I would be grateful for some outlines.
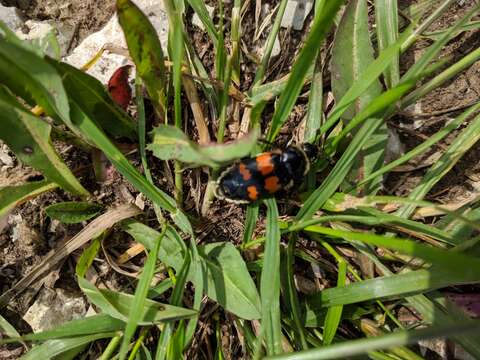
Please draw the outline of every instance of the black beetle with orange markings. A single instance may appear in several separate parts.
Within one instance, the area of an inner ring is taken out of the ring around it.
[[[217,181],[216,192],[217,197],[235,203],[251,203],[272,196],[282,190],[290,190],[294,185],[299,186],[303,181],[310,168],[311,161],[317,154],[316,147],[310,144],[303,144],[303,148],[295,146],[290,146],[283,150],[275,150],[259,154],[253,157],[244,158],[223,171]]]

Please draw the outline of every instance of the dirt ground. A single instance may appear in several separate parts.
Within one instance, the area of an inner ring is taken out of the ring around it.
[[[63,225],[49,220],[41,210],[49,204],[73,199],[61,191],[57,190],[40,196],[15,210],[10,216],[10,222],[0,230],[0,291],[6,291],[40,261],[45,254],[64,239],[72,236],[80,230],[80,226]],[[399,132],[400,137],[407,150],[417,145],[442,127],[468,105],[480,98],[480,61],[425,97],[417,106],[390,120],[392,127]],[[86,36],[102,27],[111,17],[114,11],[114,0],[101,1],[43,0],[34,1],[22,0],[0,0],[1,4],[18,6],[27,19],[48,20],[67,22],[75,27],[76,33],[72,49]],[[480,190],[480,144],[477,144],[445,177],[428,195],[426,199],[444,203],[455,203],[477,195]],[[200,240],[230,241],[237,243],[241,240],[245,210],[237,205],[213,204],[211,216],[196,228]],[[453,140],[455,136],[450,136],[438,146],[386,178],[384,193],[405,196],[418,184],[427,167],[435,161],[435,156]],[[244,62],[237,87],[243,92],[249,88],[255,75],[258,45],[253,42],[255,2],[252,1],[242,24],[243,38],[242,51]],[[107,206],[134,198],[138,195],[131,186],[125,183],[118,177],[108,184],[99,185],[91,175],[85,175],[81,180],[95,196],[95,200]],[[280,38],[282,53],[272,61],[268,75],[268,80],[278,79],[288,72],[305,32],[281,29]],[[452,56],[451,64],[477,47],[480,41],[480,31],[470,31],[457,36],[444,50],[442,57]],[[197,193],[202,192],[206,184],[206,175],[199,169],[186,172],[186,209],[198,215]],[[28,325],[20,317],[30,306],[36,295],[35,289],[17,298],[2,315],[20,330],[28,329]],[[213,45],[209,41],[206,34],[193,26],[189,26],[188,31],[194,40],[194,46],[207,69],[213,74]],[[51,286],[68,288],[75,292],[74,260],[67,260],[58,271],[58,276],[51,281]],[[457,3],[428,30],[433,31],[451,24],[453,18],[459,18],[475,1],[470,0]],[[39,175],[16,162],[15,167],[0,175],[2,179],[12,184]],[[306,110],[307,97],[302,96],[284,130],[287,135],[292,128],[296,128]],[[402,70],[406,69],[431,42],[427,39],[421,41],[402,56]],[[71,166],[89,163],[89,155],[72,149],[68,149],[62,154]],[[109,251],[118,255],[131,244],[129,238],[115,238],[109,244]],[[0,347],[0,359],[16,359],[21,352],[21,346]],[[118,284],[123,283],[122,276],[112,268],[101,275]],[[237,122],[240,117],[232,117],[227,136],[235,137],[238,130]],[[280,211],[282,215],[288,214],[292,206],[280,200]],[[267,125],[271,111],[267,107],[264,120]],[[259,42],[264,43],[269,27],[259,38]],[[162,167],[158,165],[158,178],[163,182]],[[154,214],[150,209],[144,218],[153,220]],[[331,88],[326,81],[324,93],[328,94]],[[325,79],[329,79],[329,68],[325,66]],[[272,7],[278,2],[271,0],[266,2]],[[264,229],[261,223],[256,232],[260,232]],[[211,134],[215,128],[215,124],[210,124]],[[402,1],[405,6],[412,1]],[[280,143],[288,138],[285,134]],[[229,28],[228,20],[225,25]]]

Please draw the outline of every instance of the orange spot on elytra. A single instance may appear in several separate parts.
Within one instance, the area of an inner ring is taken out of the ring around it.
[[[258,171],[263,175],[266,175],[274,171],[274,166],[272,161],[272,157],[270,153],[264,153],[259,155],[256,158],[256,162]]]
[[[251,173],[248,168],[247,168],[245,164],[241,163],[240,163],[239,167],[239,171],[242,176],[243,180],[247,181],[248,180],[252,177]]]
[[[273,193],[274,193],[280,189],[279,178],[276,176],[272,176],[267,178],[266,177],[264,187],[268,192]]]
[[[248,193],[248,197],[252,200],[257,200],[258,196],[258,192],[256,187],[252,185],[247,188]]]

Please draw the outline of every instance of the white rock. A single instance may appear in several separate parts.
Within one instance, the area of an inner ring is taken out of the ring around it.
[[[69,56],[63,60],[78,68],[82,66],[93,58],[102,47],[109,47],[127,49],[127,47],[123,32],[118,22],[117,14],[99,31],[88,36],[82,42]],[[168,18],[164,9],[162,1],[154,0],[139,0],[133,2],[145,13],[156,30],[165,52],[168,36]],[[88,73],[106,84],[113,73],[119,67],[129,63],[128,58],[122,55],[105,52],[98,62],[89,69]]]
[[[277,35],[274,41],[274,43],[271,54],[271,58],[273,58],[279,55],[280,55],[281,50],[281,46]]]
[[[12,157],[9,154],[9,150],[7,146],[1,142],[0,143],[0,165],[5,165],[9,167],[11,167],[14,165],[14,161]]]
[[[48,35],[49,32],[55,31],[54,27],[50,23],[30,20],[27,20],[25,23],[26,28],[28,28],[27,34],[20,30],[16,31],[17,36],[23,40],[28,40],[41,39]]]
[[[54,328],[68,321],[84,317],[86,310],[86,304],[83,296],[71,294],[62,289],[53,289],[43,288],[33,305],[28,310],[23,318],[32,328],[34,332],[38,332]]]
[[[39,21],[27,20],[24,27],[16,32],[17,35],[20,39],[30,41],[37,41],[42,48],[49,47],[44,44],[47,39],[48,35],[53,32],[57,40],[61,50],[61,55],[65,56],[74,33],[74,28],[66,23],[62,24],[57,24],[46,21]],[[52,48],[46,49],[49,55],[55,55]]]
[[[200,18],[195,12],[192,18],[192,24],[202,29],[205,29],[203,24]],[[205,5],[207,10],[210,17],[211,18],[212,18],[215,8],[208,5]]]
[[[313,7],[313,0],[289,0],[287,3],[281,25],[284,28],[292,27],[295,30],[302,30],[304,25],[305,20],[308,15]]]
[[[4,22],[12,31],[14,31],[21,27],[23,25],[23,21],[22,20],[18,14],[17,10],[13,7],[6,7],[0,4],[0,21]]]

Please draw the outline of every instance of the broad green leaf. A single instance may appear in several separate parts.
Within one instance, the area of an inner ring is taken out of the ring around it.
[[[260,318],[260,301],[256,287],[248,271],[245,263],[241,255],[234,245],[228,242],[226,243],[213,243],[202,246],[198,246],[198,250],[201,261],[206,270],[207,283],[205,285],[205,291],[209,297],[216,301],[227,310],[244,319],[251,320]],[[189,278],[193,279],[194,275],[190,273]]]
[[[215,300],[227,310],[245,319],[256,319],[260,317],[259,297],[254,283],[249,274],[244,261],[236,248],[231,243],[212,243],[206,245],[198,246],[199,259],[206,275],[205,291],[209,297]],[[172,228],[168,227],[166,235],[162,241],[158,257],[165,264],[174,268],[177,272],[181,270],[187,250],[182,240]],[[158,238],[159,232],[147,226],[137,222],[128,221],[124,224],[123,229],[148,249],[153,248],[154,240]],[[196,281],[194,266],[188,276],[190,281]]]
[[[179,129],[175,127],[166,125],[161,125],[153,130],[153,142],[146,147],[153,152],[155,156],[163,160],[168,160],[175,159],[187,164],[206,165],[213,167],[217,167],[221,164],[243,157],[249,154],[257,143],[258,131],[254,131],[247,136],[228,144],[200,146],[191,140]]]
[[[158,116],[162,119],[165,117],[166,109],[166,97],[167,85],[164,62],[164,56],[160,41],[154,28],[147,17],[132,1],[126,0],[117,0],[116,5],[119,21],[125,35],[130,54],[136,66],[136,70],[138,74],[143,80]]]
[[[136,138],[136,125],[132,119],[113,101],[106,88],[102,83],[95,78],[76,68],[68,64],[49,59],[49,63],[54,66],[61,76],[66,90],[70,99],[73,99],[78,106],[106,132],[115,137],[126,137],[132,139]]]
[[[321,12],[315,18],[311,30],[299,55],[293,66],[285,89],[281,95],[271,122],[269,131],[267,137],[267,141],[274,141],[280,130],[283,124],[287,119],[292,109],[303,86],[304,80],[309,69],[312,65],[320,48],[320,44],[326,36],[333,23],[334,16],[344,2],[343,0],[330,0],[324,4]]]
[[[100,339],[110,338],[116,335],[116,332],[108,332],[104,333],[99,333],[91,335],[78,336],[70,338],[66,338],[53,340],[48,340],[40,345],[33,348],[19,359],[23,360],[28,360],[51,359],[59,356],[65,353],[80,347],[81,346],[86,345]]]
[[[367,2],[363,0],[352,0],[346,8],[336,32],[332,52],[331,67],[332,75],[331,80],[332,90],[335,98],[338,102],[355,83],[364,76],[370,64],[374,62],[373,50],[369,34]],[[346,181],[354,182],[361,178],[366,176],[383,165],[384,152],[388,136],[386,124],[381,124],[369,138],[358,157]],[[377,78],[371,84],[341,116],[347,123],[363,110],[376,98],[382,93],[382,87]],[[375,193],[379,189],[381,178],[376,178],[375,182],[371,184],[365,189],[365,193]]]
[[[338,28],[336,32],[332,50],[331,68],[332,74],[331,83],[334,96],[337,102],[343,97],[356,81],[360,79],[370,64],[374,61],[373,50],[368,31],[368,23],[367,4],[365,0],[352,0],[346,8]],[[383,91],[379,81],[375,80],[371,84],[354,102],[343,114],[342,118],[346,120],[350,120],[363,109],[376,97]]]
[[[173,268],[179,272],[183,264],[185,255],[188,250],[184,242],[175,229],[168,225],[165,236],[160,245],[158,256],[159,260],[168,266]],[[135,240],[143,245],[148,249],[153,249],[155,245],[155,240],[159,237],[160,233],[157,231],[139,222],[132,220],[130,220],[123,223],[122,229],[132,236]]]
[[[278,224],[278,211],[275,199],[264,200],[267,207],[266,239],[265,244],[264,258],[260,283],[261,309],[261,323],[266,345],[267,354],[270,355],[278,354],[282,352],[281,340],[282,336],[281,326],[280,303],[280,236],[280,230]]]
[[[0,35],[0,83],[5,85],[16,95],[20,96],[32,106],[36,104],[40,105],[45,110],[47,114],[55,118],[58,116],[64,121],[69,121],[69,105],[67,95],[60,77],[54,67],[37,54],[23,46],[20,46],[17,41],[12,41],[7,38]]]
[[[14,186],[6,186],[0,188],[0,219],[4,216],[11,210],[17,206],[43,193],[54,189],[58,187],[58,185],[47,180],[41,180],[43,181],[31,182],[20,185]]]
[[[63,202],[51,205],[45,208],[45,212],[50,218],[58,220],[63,223],[70,224],[82,222],[90,219],[99,213],[103,208],[101,205],[87,202]]]
[[[77,278],[81,289],[93,304],[99,307],[104,313],[122,321],[126,322],[134,300],[134,296],[129,294],[103,289],[99,289],[83,278]],[[149,325],[156,324],[170,320],[181,319],[188,318],[196,314],[196,311],[188,309],[156,302],[152,300],[146,299],[143,308],[142,313],[138,321],[138,325]]]
[[[31,166],[40,171],[49,180],[56,183],[64,189],[78,195],[87,195],[88,193],[79,182],[59,156],[52,145],[50,138],[51,126],[25,109],[4,87],[0,87],[0,110],[2,118],[0,122],[0,137],[16,155],[19,160],[26,164]]]

